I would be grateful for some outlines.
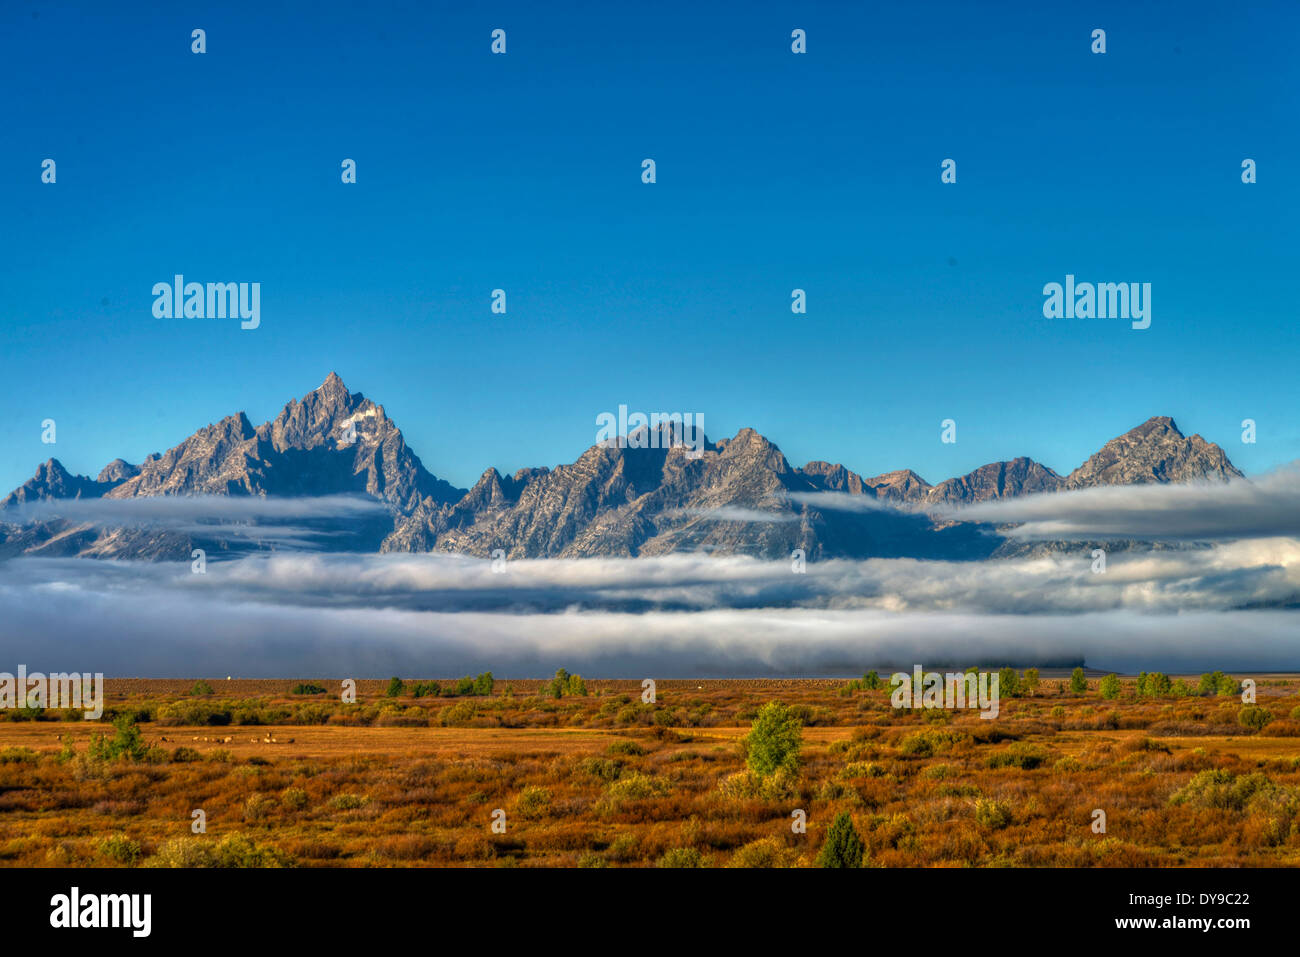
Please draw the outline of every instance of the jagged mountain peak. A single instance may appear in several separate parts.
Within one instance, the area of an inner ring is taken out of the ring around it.
[[[910,504],[920,501],[932,487],[929,483],[911,469],[901,469],[864,479],[864,485],[873,491],[877,497],[892,504]]]
[[[731,440],[720,440],[716,447],[722,458],[729,460],[745,460],[755,464],[760,464],[781,475],[790,474],[793,470],[778,446],[753,428],[746,427],[739,430]]]
[[[102,469],[97,478],[98,482],[104,484],[119,483],[133,477],[139,473],[140,467],[132,464],[119,457],[115,459]]]
[[[52,457],[39,465],[34,476],[7,496],[0,504],[0,509],[47,499],[73,499],[85,497],[96,497],[102,493],[102,486],[90,478],[70,473],[57,458]]]
[[[278,452],[290,449],[311,449],[322,445],[345,446],[354,443],[358,434],[362,437],[383,432],[390,424],[378,407],[360,393],[350,393],[339,376],[332,371],[320,386],[298,399],[290,400],[276,417],[263,428],[264,436]],[[358,425],[359,419],[375,419],[363,424],[375,428],[363,428]]]
[[[947,480],[927,490],[923,500],[928,504],[971,504],[1001,498],[1060,490],[1064,480],[1054,470],[1027,457],[1018,457],[1012,460],[992,463],[982,466],[963,476]]]
[[[1224,481],[1242,477],[1242,473],[1232,465],[1223,449],[1198,435],[1184,436],[1170,416],[1155,416],[1113,439],[1065,478],[1065,487],[1071,489],[1103,485],[1184,482],[1196,480]]]
[[[848,492],[849,494],[875,496],[875,489],[867,486],[861,476],[838,463],[834,464],[818,460],[810,462],[797,471],[813,481],[818,488],[828,491]]]
[[[287,403],[273,419],[255,428],[242,411],[205,426],[165,453],[150,454],[138,467],[117,458],[93,479],[72,474],[52,457],[4,501],[5,506],[42,499],[168,495],[253,495],[284,498],[342,494],[366,494],[386,504],[388,516],[332,547],[379,547],[388,551],[441,551],[485,555],[500,547],[511,557],[631,556],[679,551],[780,556],[802,547],[811,556],[915,555],[980,557],[988,544],[970,524],[927,515],[928,508],[1093,485],[1239,477],[1223,450],[1197,435],[1184,436],[1170,417],[1156,416],[1112,440],[1066,478],[1026,456],[993,463],[933,486],[909,468],[864,478],[841,464],[818,460],[793,468],[775,443],[748,426],[714,444],[667,422],[589,447],[573,464],[518,470],[508,477],[489,467],[469,490],[455,488],[427,472],[385,410],[331,372],[317,388]],[[0,554],[49,553],[151,558],[189,556],[188,534],[142,536],[88,528],[67,536],[68,526],[22,519],[0,535]],[[797,493],[834,492],[880,499],[892,509],[839,509],[804,503]]]

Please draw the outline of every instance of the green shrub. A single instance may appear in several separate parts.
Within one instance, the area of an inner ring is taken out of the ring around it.
[[[292,866],[291,859],[272,848],[259,845],[242,834],[232,834],[216,844],[205,838],[178,838],[167,841],[159,849],[157,854],[145,861],[145,866],[169,868],[271,868]]]
[[[189,694],[193,696],[206,695],[210,695],[214,694],[214,688],[205,680],[199,679],[192,687]]]
[[[646,749],[637,742],[629,740],[620,740],[612,743],[608,746],[607,752],[614,755],[641,756],[647,753]]]
[[[1198,772],[1186,786],[1170,796],[1170,803],[1174,805],[1186,804],[1194,807],[1240,811],[1258,797],[1269,798],[1276,796],[1297,800],[1294,790],[1280,787],[1263,774],[1258,772],[1240,776],[1223,769],[1212,769]]]
[[[219,726],[230,725],[232,718],[230,702],[178,701],[162,705],[157,710],[156,719],[161,726],[181,726],[198,725]]]
[[[584,759],[578,767],[580,772],[607,782],[615,780],[621,776],[623,769],[623,762],[595,757],[589,757]]]
[[[1263,729],[1272,719],[1272,714],[1265,709],[1254,705],[1245,705],[1238,713],[1237,720],[1242,726],[1257,732]]]
[[[1049,754],[1046,749],[1038,745],[1026,742],[1014,742],[1003,752],[990,756],[987,760],[987,766],[991,768],[1007,767],[1012,766],[1027,770],[1037,769],[1047,761]]]
[[[543,787],[530,785],[523,788],[516,801],[517,812],[523,817],[528,818],[540,817],[548,812],[551,804],[552,796],[550,791]]]
[[[726,866],[730,868],[786,868],[792,866],[797,856],[795,851],[784,846],[772,838],[764,838],[745,845],[736,850]]]
[[[1085,673],[1082,667],[1076,667],[1072,672],[1069,682],[1069,689],[1072,693],[1079,694],[1087,693],[1088,685]]]
[[[299,683],[292,688],[291,693],[295,695],[312,695],[325,694],[327,690],[323,687],[312,683]]]
[[[905,736],[900,743],[901,754],[909,757],[922,758],[949,751],[955,746],[966,742],[970,738],[964,732],[940,729],[928,729]]]
[[[977,799],[975,807],[975,817],[978,824],[991,830],[999,830],[1009,825],[1011,821],[1011,815],[1008,806],[1000,802],[989,799]]]
[[[866,848],[854,825],[850,813],[844,811],[835,818],[828,830],[826,838],[816,858],[816,866],[824,868],[860,868],[864,866]]]
[[[389,698],[394,698],[399,697],[404,693],[405,687],[404,682],[398,677],[394,675],[390,680],[385,696]]]
[[[148,749],[137,726],[130,715],[123,715],[113,720],[115,734],[110,738],[97,734],[91,736],[88,752],[91,759],[99,761],[115,760],[119,758],[138,761],[143,759]]]
[[[669,786],[664,780],[633,772],[616,780],[609,785],[604,796],[599,803],[602,810],[610,811],[618,809],[625,801],[645,800],[666,796],[669,792]]]
[[[281,792],[280,801],[281,805],[286,809],[292,811],[299,811],[305,809],[308,804],[308,796],[305,790],[297,787],[288,787]]]
[[[444,727],[462,727],[466,725],[475,717],[476,711],[474,704],[470,702],[460,702],[444,709],[438,716],[438,722]]]
[[[607,858],[619,862],[625,862],[633,860],[637,856],[638,846],[638,840],[634,834],[625,833],[617,836],[611,843],[606,852]]]
[[[673,848],[663,854],[655,865],[660,868],[700,868],[707,867],[707,861],[696,848]]]
[[[96,852],[101,856],[122,864],[130,866],[135,864],[141,856],[141,844],[129,839],[126,834],[114,834],[100,841],[96,847]]]
[[[761,779],[781,769],[793,773],[797,771],[802,739],[802,726],[786,706],[777,701],[771,701],[760,709],[744,742],[747,765]]]

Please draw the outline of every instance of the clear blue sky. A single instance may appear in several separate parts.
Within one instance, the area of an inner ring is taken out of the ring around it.
[[[751,425],[779,444],[794,464],[825,457],[867,474],[911,466],[932,482],[1021,453],[1066,472],[1107,439],[1158,413],[1221,444],[1248,474],[1300,457],[1295,213],[1299,196],[1297,4],[972,3],[832,4],[310,3],[291,15],[275,4],[27,3],[0,11],[0,285],[4,311],[0,483],[7,492],[49,455],[92,475],[118,454],[135,461],[240,408],[259,423],[333,371],[387,408],[432,472],[465,486],[482,471],[570,461],[595,440],[597,413],[618,409],[702,412],[711,439]],[[1139,333],[1120,321],[1043,319],[1041,287],[1069,272],[1083,280],[1152,282],[1153,326]],[[151,286],[180,272],[195,281],[260,281],[262,328],[241,332],[236,321],[153,319]],[[1241,445],[1239,422],[1258,420],[1258,445]],[[490,314],[490,290],[507,290],[508,315]],[[792,288],[808,290],[808,315],[790,313]],[[939,443],[939,422],[958,421],[957,445]],[[507,55],[488,52],[494,27],[507,29]],[[958,184],[940,184],[940,161],[957,160]],[[42,419],[57,420],[58,444],[40,444]],[[794,27],[808,31],[808,54],[789,52]],[[339,182],[344,157],[358,161],[358,184]],[[1258,161],[1258,184],[1239,182],[1244,157]],[[192,28],[207,30],[207,54],[190,53]],[[1089,52],[1093,28],[1107,30],[1107,54]],[[640,183],[644,157],[658,161],[658,183]],[[57,160],[57,184],[39,182],[44,158]]]

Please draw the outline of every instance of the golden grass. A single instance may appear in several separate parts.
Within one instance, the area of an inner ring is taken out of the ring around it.
[[[886,691],[840,694],[841,681],[661,681],[656,705],[640,705],[640,683],[588,681],[589,696],[556,701],[536,696],[540,682],[514,682],[485,699],[383,698],[386,681],[360,682],[358,704],[345,708],[332,696],[293,696],[294,681],[211,681],[215,694],[197,700],[290,722],[303,702],[323,708],[322,720],[363,723],[177,725],[148,720],[138,724],[152,753],[142,761],[91,761],[90,737],[113,729],[90,722],[0,720],[0,863],[11,866],[135,864],[177,859],[177,840],[212,844],[238,833],[296,866],[647,866],[676,848],[694,849],[707,864],[811,865],[834,815],[849,810],[876,866],[1213,866],[1300,865],[1300,738],[1290,712],[1300,705],[1300,680],[1280,676],[1260,685],[1260,703],[1275,719],[1260,733],[1238,726],[1236,698],[1135,699],[1129,688],[1117,702],[1065,693],[1052,681],[1031,698],[1003,699],[1001,717],[987,722],[970,711],[946,717],[891,709]],[[741,743],[755,710],[770,699],[797,706],[808,721],[797,779],[759,789],[742,787]],[[154,716],[173,702],[191,702],[192,681],[111,680],[109,707]],[[1220,806],[1190,783],[1216,771],[1265,789],[1237,806]],[[192,810],[206,812],[207,834],[191,835]],[[791,811],[807,812],[807,834],[791,831]],[[1107,813],[1107,833],[1092,832],[1093,809]],[[490,829],[497,808],[506,812],[506,833]],[[931,736],[934,749],[913,746],[929,730],[954,733]]]

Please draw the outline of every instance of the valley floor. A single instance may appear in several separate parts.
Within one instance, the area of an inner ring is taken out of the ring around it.
[[[1045,680],[1025,697],[1003,698],[999,718],[982,721],[976,712],[894,710],[887,690],[861,690],[833,680],[660,681],[654,704],[642,704],[640,682],[588,680],[583,694],[544,697],[546,682],[496,682],[491,695],[413,697],[411,683],[389,697],[386,682],[360,681],[356,703],[340,703],[335,682],[321,694],[294,694],[291,681],[213,681],[214,694],[191,694],[193,681],[109,680],[106,720],[87,723],[70,715],[6,712],[0,723],[0,863],[9,866],[813,866],[835,817],[846,811],[865,846],[867,866],[1240,866],[1300,864],[1300,678],[1259,678],[1258,704],[1270,717],[1261,730],[1245,725],[1239,696],[1136,697],[1129,679],[1116,700],[1103,700],[1095,678],[1084,693],[1071,693],[1065,681]],[[743,744],[760,707],[778,700],[803,724],[797,772],[758,776],[748,771]],[[207,831],[192,833],[200,815]]]

